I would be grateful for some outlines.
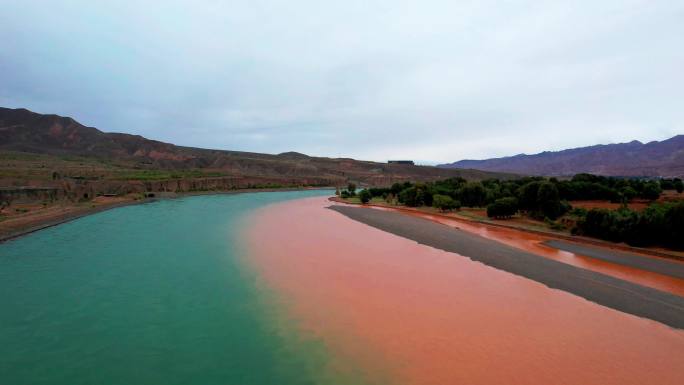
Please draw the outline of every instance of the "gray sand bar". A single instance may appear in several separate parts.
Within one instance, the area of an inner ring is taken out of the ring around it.
[[[679,329],[684,329],[684,297],[661,291],[602,274],[535,255],[473,234],[431,221],[395,212],[368,208],[334,205],[329,208],[350,218],[371,226],[426,245],[464,256],[492,267],[534,280],[554,289],[559,289],[580,296],[595,303],[627,313],[651,319]]]
[[[597,247],[559,240],[550,240],[543,243],[554,248],[610,262],[670,276],[675,278],[684,279],[684,263],[657,257],[644,256],[628,252]]]

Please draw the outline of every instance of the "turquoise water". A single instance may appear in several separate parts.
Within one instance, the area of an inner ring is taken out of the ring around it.
[[[318,341],[283,335],[253,275],[240,260],[242,255],[235,238],[246,215],[255,209],[274,202],[311,196],[330,195],[328,190],[187,197],[121,208],[86,217],[0,245],[0,383],[10,385],[35,384],[300,384],[315,383],[327,360],[325,347]]]

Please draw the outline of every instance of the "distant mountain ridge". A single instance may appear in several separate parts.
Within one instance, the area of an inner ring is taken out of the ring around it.
[[[207,170],[223,176],[272,178],[289,183],[319,183],[340,184],[347,180],[377,185],[384,185],[397,180],[432,180],[458,176],[474,179],[481,179],[495,176],[506,177],[506,174],[495,174],[473,170],[450,170],[428,166],[398,165],[341,158],[314,157],[295,152],[287,152],[276,155],[236,151],[219,150],[185,147],[148,139],[138,135],[102,132],[96,128],[84,126],[72,118],[56,115],[40,114],[22,108],[14,109],[0,107],[0,151],[31,153],[62,157],[73,156],[91,158],[123,165],[129,168],[147,170]]]
[[[26,109],[16,109],[0,108],[0,149],[44,154],[61,155],[96,156],[102,158],[135,158],[158,162],[160,166],[170,166],[182,162],[186,162],[191,166],[193,162],[187,162],[195,157],[192,153],[174,145],[147,139],[142,136],[118,133],[105,133],[95,128],[82,125],[70,117],[64,117],[57,115],[45,115],[32,112]]]
[[[452,163],[438,165],[438,167],[447,168],[475,169],[484,171],[512,173],[530,175],[561,176],[569,176],[579,173],[589,173],[610,176],[657,177],[684,177],[684,135],[677,135],[669,139],[644,143],[636,140],[626,143],[599,145],[569,149],[558,151],[547,151],[532,155],[522,154],[513,156],[480,160],[463,160]]]

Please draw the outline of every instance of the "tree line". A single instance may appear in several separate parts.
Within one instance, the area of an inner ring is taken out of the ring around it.
[[[684,239],[684,228],[681,224],[684,204],[653,204],[642,212],[627,209],[626,204],[635,199],[656,201],[664,190],[675,190],[681,193],[684,189],[682,179],[649,179],[609,177],[586,174],[578,174],[567,180],[539,177],[523,177],[509,180],[489,179],[478,182],[468,181],[459,177],[424,183],[396,183],[389,187],[375,187],[362,190],[356,195],[356,186],[351,184],[339,194],[344,198],[357,196],[363,204],[377,197],[386,201],[411,207],[430,206],[445,211],[456,210],[462,207],[485,207],[488,217],[506,219],[519,213],[536,219],[553,221],[569,212],[576,222],[573,232],[600,238],[643,245],[665,245],[671,247],[682,247],[681,241],[676,241],[675,236]],[[603,200],[624,204],[620,210],[584,209],[571,209],[570,200]]]
[[[616,210],[597,209],[587,210],[577,209],[579,218],[575,226],[572,230],[573,234],[585,235],[616,242],[623,242],[635,246],[663,246],[675,249],[684,249],[684,201],[652,204],[642,211],[632,210],[624,207]]]

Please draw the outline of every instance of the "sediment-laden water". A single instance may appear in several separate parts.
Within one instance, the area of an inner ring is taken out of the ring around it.
[[[352,371],[331,370],[329,354],[323,342],[314,335],[300,335],[280,311],[278,296],[267,291],[254,273],[244,267],[245,254],[236,238],[247,214],[270,203],[305,197],[331,195],[326,190],[187,197],[122,208],[97,214],[55,227],[0,245],[0,383],[9,385],[36,384],[203,384],[268,384],[363,383]],[[270,234],[264,234],[263,242],[268,242]]]
[[[246,235],[255,270],[278,292],[289,298],[290,311],[312,334],[324,336],[335,357],[361,357],[364,364],[388,374],[390,384],[582,384],[680,384],[684,375],[684,332],[654,321],[607,308],[564,291],[552,289],[538,282],[484,265],[469,258],[429,247],[362,224],[326,208],[331,203],[319,197],[278,204],[255,212]],[[260,242],[262,232],[274,234],[269,242]]]
[[[0,384],[245,384],[520,384],[543,383],[584,384],[680,384],[684,371],[684,332],[659,323],[616,311],[524,278],[372,228],[326,208],[328,191],[307,191],[190,197],[122,208],[86,217],[0,245]]]

